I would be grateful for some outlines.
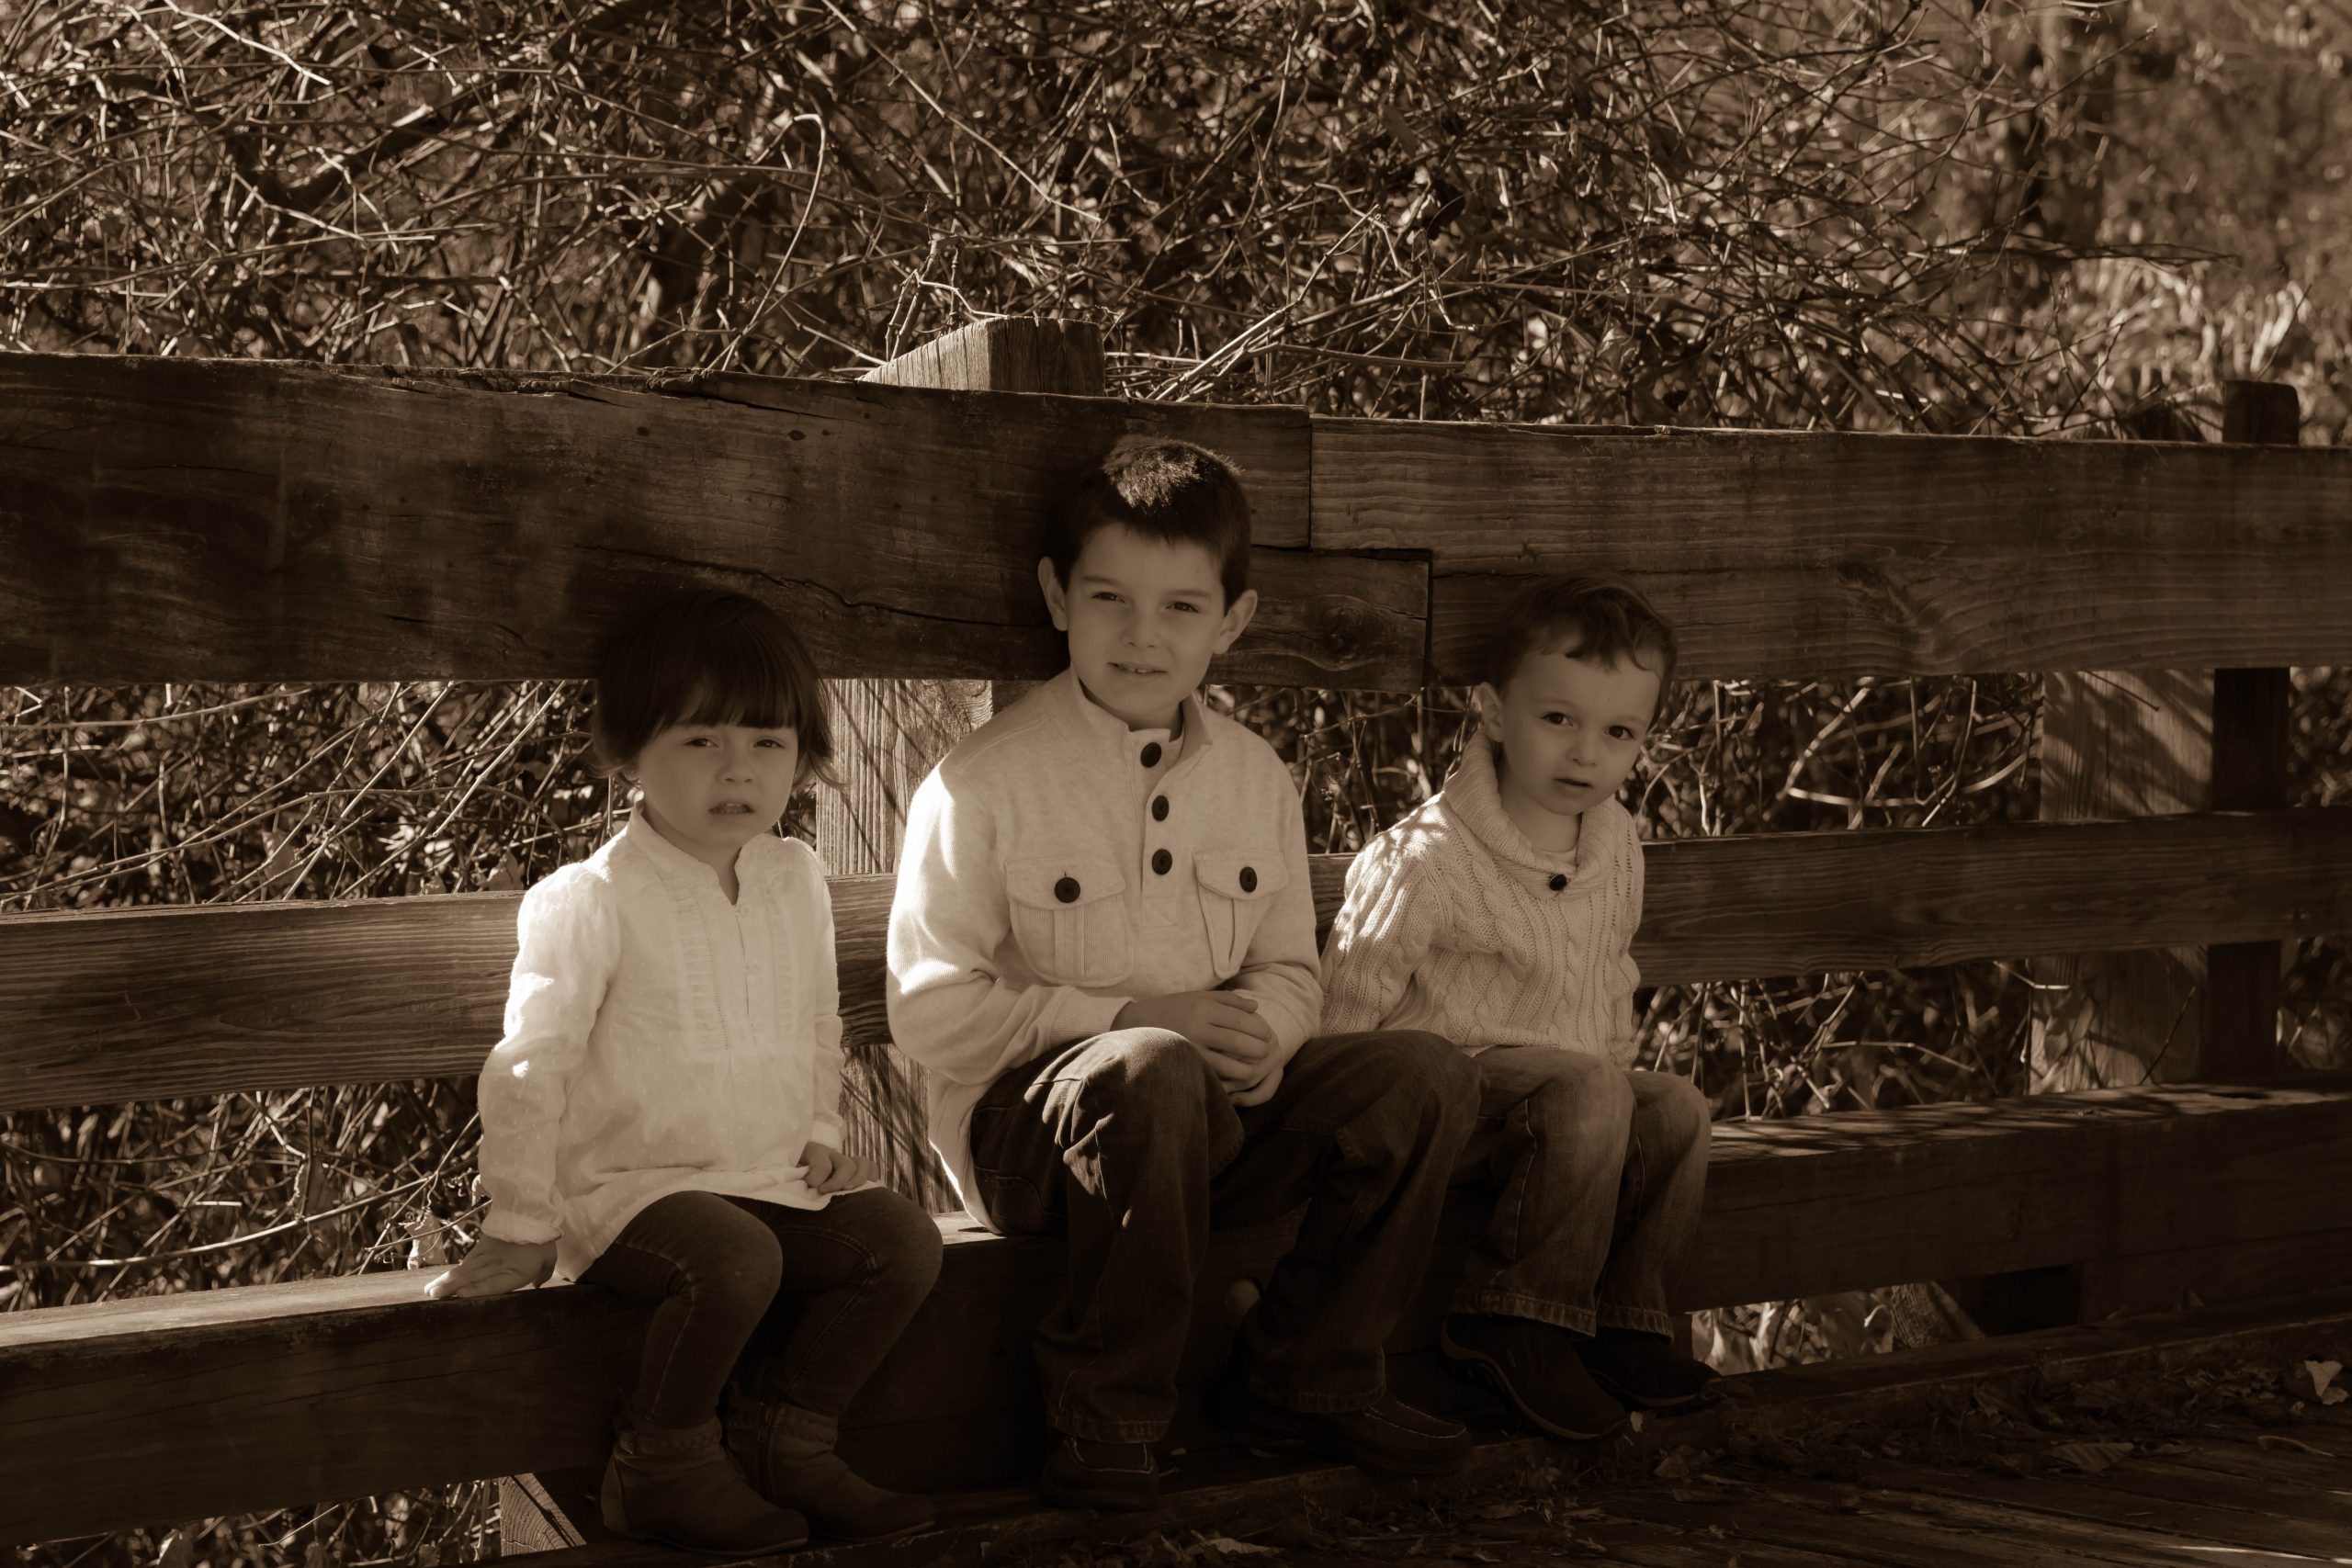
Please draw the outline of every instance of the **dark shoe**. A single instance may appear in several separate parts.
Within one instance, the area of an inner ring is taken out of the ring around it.
[[[1528,1421],[1548,1435],[1575,1441],[1609,1437],[1626,1423],[1626,1409],[1598,1384],[1578,1356],[1579,1338],[1566,1328],[1497,1314],[1449,1314],[1441,1325],[1441,1348],[1447,1357],[1472,1369],[1496,1385]]]
[[[757,1553],[790,1550],[807,1543],[809,1527],[801,1514],[770,1505],[746,1482],[722,1447],[719,1423],[715,1419],[686,1428],[658,1427],[623,1420],[602,1483],[600,1505],[605,1527],[623,1536],[684,1549],[721,1553]]]
[[[1700,1404],[1720,1391],[1721,1375],[1702,1361],[1678,1353],[1665,1337],[1604,1327],[1596,1337],[1578,1345],[1579,1358],[1595,1382],[1624,1404],[1649,1410],[1675,1410]]]
[[[874,1485],[856,1475],[836,1453],[831,1441],[800,1435],[786,1427],[790,1406],[738,1396],[729,1399],[725,1420],[725,1442],[753,1487],[770,1502],[800,1511],[818,1533],[843,1540],[863,1541],[884,1540],[929,1529],[936,1522],[936,1508],[927,1497],[892,1492]]]
[[[1238,1374],[1227,1373],[1209,1390],[1211,1416],[1254,1450],[1269,1453],[1306,1451],[1346,1461],[1370,1472],[1406,1475],[1441,1475],[1457,1470],[1468,1457],[1471,1443],[1464,1425],[1420,1410],[1385,1393],[1368,1409],[1335,1412],[1307,1412],[1292,1409],[1254,1393]]]
[[[1062,1435],[1040,1471],[1039,1490],[1048,1502],[1066,1508],[1134,1512],[1153,1508],[1159,1503],[1159,1472],[1148,1443],[1100,1441]]]

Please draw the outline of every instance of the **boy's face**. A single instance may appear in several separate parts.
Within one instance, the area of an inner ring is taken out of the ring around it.
[[[1477,690],[1483,731],[1500,750],[1500,792],[1512,818],[1522,822],[1573,818],[1616,795],[1641,753],[1660,694],[1658,673],[1630,660],[1612,666],[1555,650],[1527,654],[1501,691],[1485,683]]]
[[[655,828],[673,844],[717,868],[730,867],[744,843],[773,829],[788,805],[797,782],[799,757],[797,731],[793,728],[756,728],[736,724],[707,725],[676,724],[660,730],[646,744],[628,770],[642,790],[644,807]]]
[[[1039,562],[1039,578],[1055,626],[1068,635],[1071,665],[1091,698],[1136,729],[1172,727],[1181,702],[1200,686],[1212,659],[1230,647],[1253,616],[1258,595],[1247,590],[1229,606],[1225,602],[1218,562],[1205,547],[1189,543],[1170,544],[1143,537],[1121,524],[1096,527],[1085,539],[1065,586],[1047,558]]]

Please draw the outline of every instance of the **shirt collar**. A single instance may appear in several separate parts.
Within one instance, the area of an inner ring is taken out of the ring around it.
[[[1584,813],[1577,849],[1561,854],[1534,846],[1500,805],[1493,744],[1482,734],[1473,733],[1444,788],[1444,795],[1459,819],[1497,858],[1540,873],[1577,874],[1596,863],[1601,806]]]
[[[1067,669],[1051,682],[1073,732],[1091,756],[1117,758],[1123,766],[1141,773],[1148,766],[1162,771],[1179,758],[1199,755],[1209,748],[1204,709],[1196,691],[1182,699],[1177,728],[1129,729],[1124,721],[1090,699],[1073,670]],[[1159,748],[1159,761],[1153,764],[1144,764],[1144,754],[1152,747]]]
[[[685,879],[689,886],[707,886],[713,892],[722,892],[718,870],[670,841],[655,828],[640,807],[633,811],[618,837],[649,860],[665,881]],[[740,888],[748,886],[755,874],[753,869],[762,857],[752,852],[758,840],[753,840],[738,857],[736,871]]]

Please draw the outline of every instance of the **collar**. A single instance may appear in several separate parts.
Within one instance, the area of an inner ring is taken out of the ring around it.
[[[665,882],[683,878],[691,886],[706,886],[714,893],[721,891],[718,870],[665,839],[639,808],[634,809],[617,838],[649,861]],[[739,888],[748,886],[755,874],[753,867],[763,858],[752,852],[755,838],[739,854],[736,868]]]
[[[1175,728],[1130,730],[1125,722],[1090,698],[1072,669],[1066,669],[1046,684],[1070,732],[1090,756],[1112,756],[1138,774],[1145,771],[1141,758],[1148,748],[1157,746],[1162,753],[1161,769],[1170,765],[1166,754],[1173,752],[1179,761],[1204,753],[1211,745],[1204,709],[1197,692],[1188,694],[1181,705]]]
[[[1577,848],[1563,854],[1535,847],[1501,807],[1492,743],[1483,734],[1473,733],[1442,792],[1456,816],[1497,859],[1547,874],[1565,872],[1575,877],[1597,862],[1605,802],[1583,814]]]

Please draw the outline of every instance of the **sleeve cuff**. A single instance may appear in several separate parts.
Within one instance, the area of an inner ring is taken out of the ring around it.
[[[828,1118],[820,1118],[811,1122],[810,1140],[820,1143],[837,1151],[841,1150],[843,1134],[842,1125],[838,1120]]]
[[[481,1235],[491,1239],[520,1245],[538,1245],[559,1240],[561,1233],[559,1227],[500,1211],[493,1207],[482,1223]]]
[[[1057,1012],[1062,1026],[1057,1032],[1066,1040],[1081,1040],[1114,1030],[1116,1016],[1135,998],[1125,997],[1099,997],[1072,988]]]

